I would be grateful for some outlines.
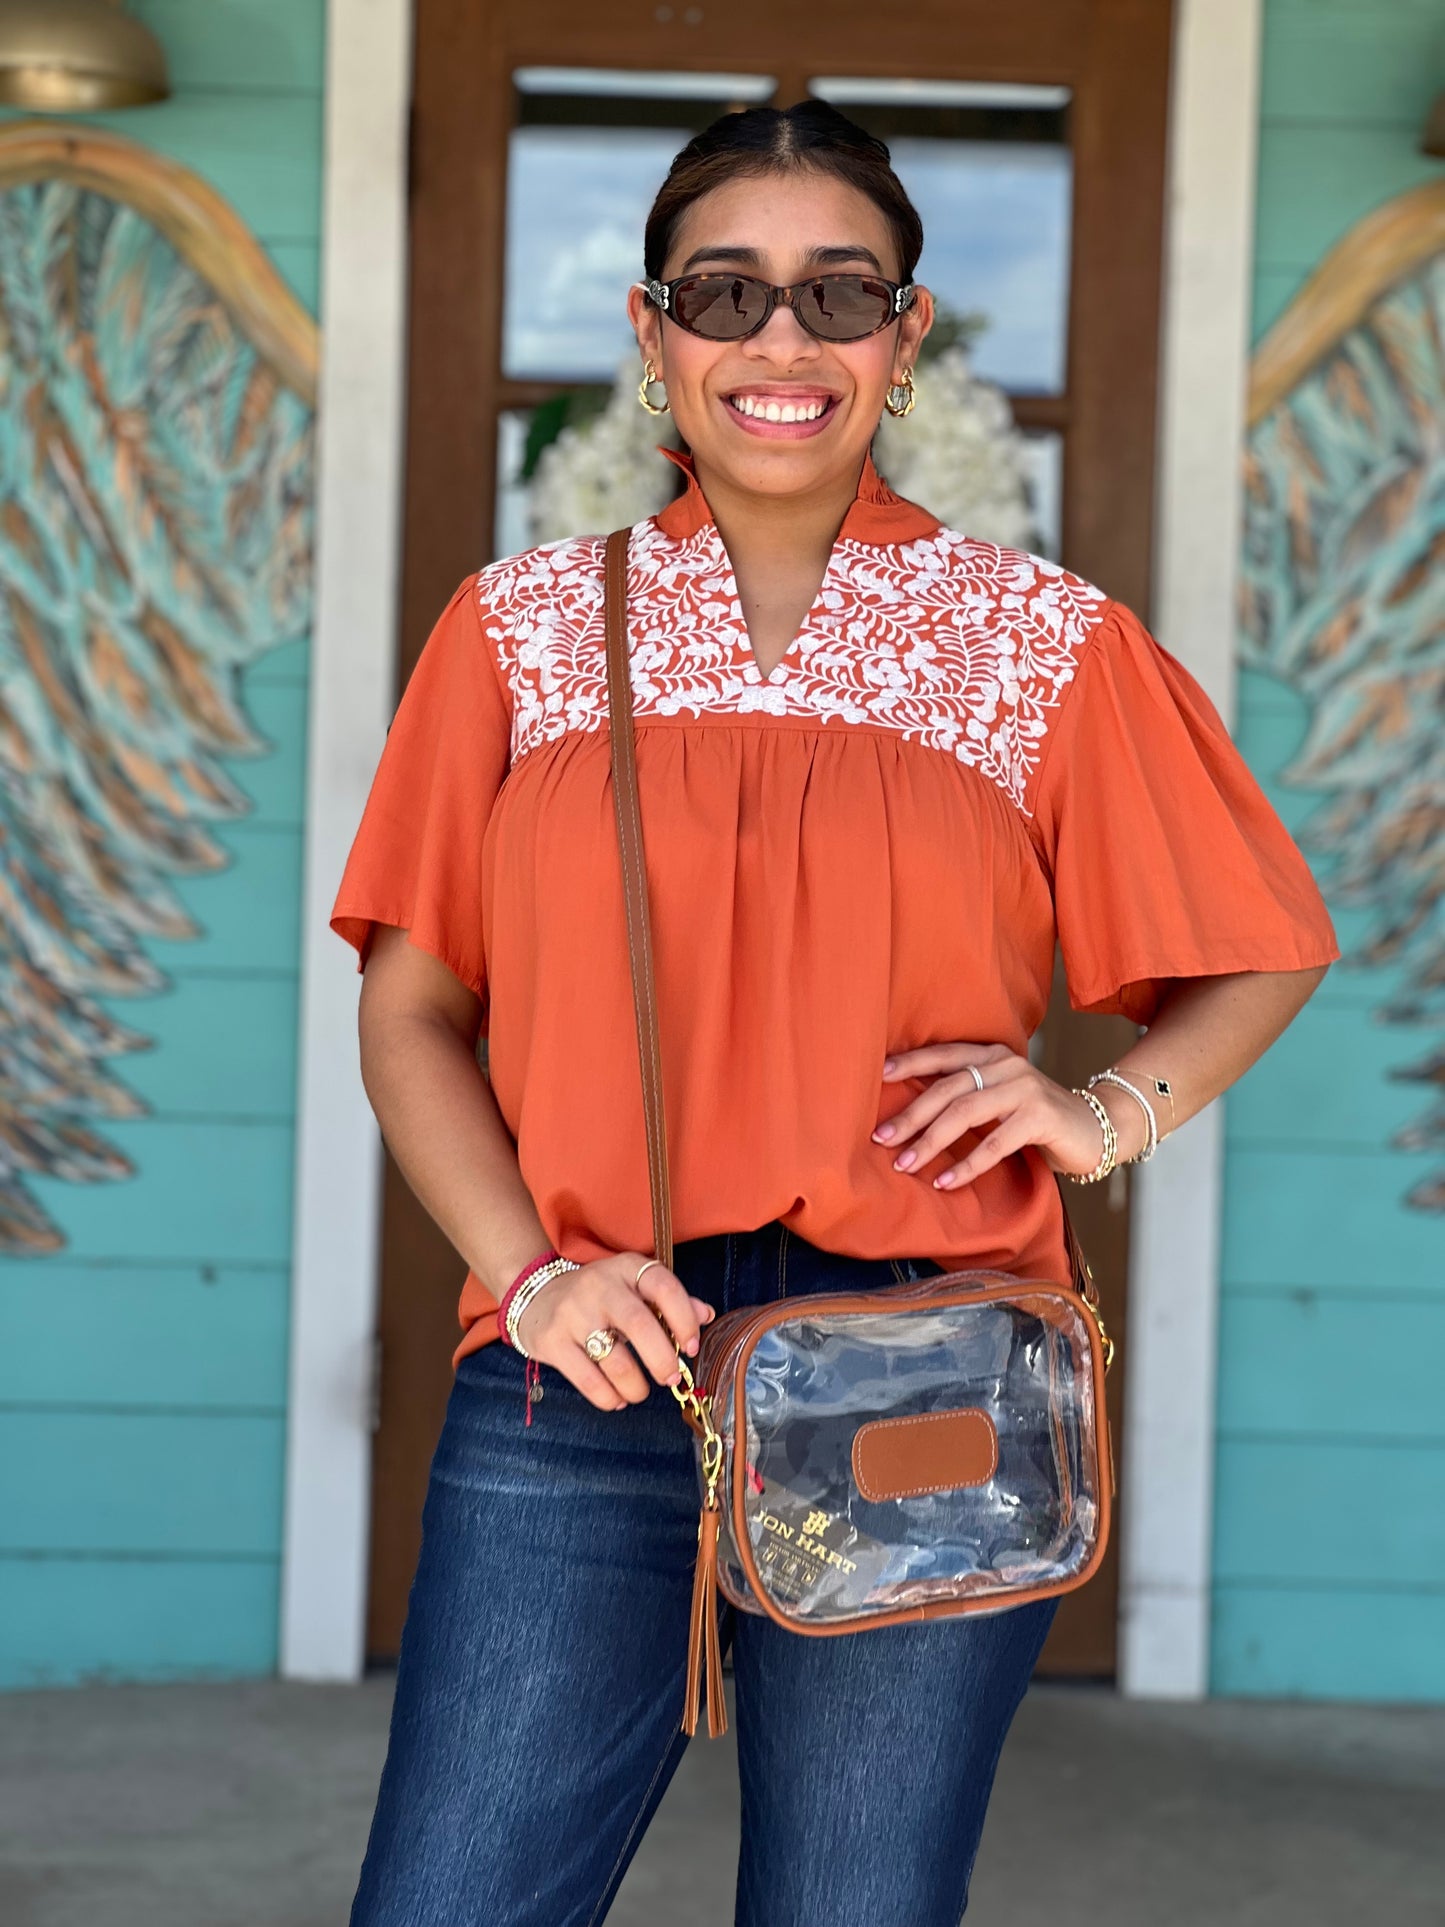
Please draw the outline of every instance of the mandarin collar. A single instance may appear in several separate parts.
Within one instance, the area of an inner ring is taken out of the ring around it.
[[[932,535],[941,525],[938,518],[916,504],[896,494],[876,470],[870,451],[865,458],[855,499],[847,511],[840,530],[840,537],[875,545],[901,544]],[[685,492],[666,505],[654,518],[663,533],[677,541],[687,540],[715,520],[696,476],[692,454],[662,445],[658,452],[682,471],[686,479]]]

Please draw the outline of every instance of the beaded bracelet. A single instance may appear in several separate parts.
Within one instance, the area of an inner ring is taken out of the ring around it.
[[[537,1294],[554,1278],[565,1272],[581,1268],[575,1262],[555,1254],[540,1265],[530,1268],[526,1276],[510,1288],[504,1300],[505,1310],[499,1307],[499,1336],[504,1332],[511,1345],[525,1356],[530,1357],[520,1339],[518,1329],[520,1318]]]
[[[1159,1137],[1156,1115],[1152,1106],[1140,1088],[1114,1068],[1110,1067],[1096,1073],[1086,1081],[1086,1088],[1091,1089],[1098,1083],[1107,1082],[1127,1092],[1141,1108],[1146,1120],[1146,1140],[1143,1149],[1127,1162],[1143,1162],[1149,1159],[1158,1147]]]
[[[1075,1182],[1083,1184],[1098,1182],[1109,1175],[1115,1166],[1117,1154],[1117,1135],[1113,1123],[1101,1101],[1090,1090],[1075,1088],[1073,1092],[1087,1103],[1098,1119],[1103,1137],[1103,1149],[1099,1162],[1093,1170],[1084,1174],[1067,1173]]]
[[[515,1296],[526,1280],[535,1272],[561,1255],[555,1248],[548,1248],[526,1264],[518,1273],[498,1304],[498,1334],[504,1344],[513,1345],[513,1339],[510,1327],[510,1309]]]
[[[527,1361],[524,1379],[525,1425],[531,1426],[533,1405],[542,1398],[541,1362],[526,1351],[520,1340],[518,1328],[520,1317],[540,1290],[554,1278],[565,1272],[579,1270],[580,1266],[551,1249],[530,1262],[508,1288],[498,1306],[498,1336],[502,1341],[523,1354]]]

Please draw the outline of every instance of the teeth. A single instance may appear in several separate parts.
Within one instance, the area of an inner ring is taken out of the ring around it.
[[[797,405],[743,395],[730,398],[731,404],[737,411],[747,416],[783,423],[812,421],[817,419],[826,411],[827,403],[820,401]]]

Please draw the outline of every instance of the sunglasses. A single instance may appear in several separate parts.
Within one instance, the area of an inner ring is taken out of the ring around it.
[[[649,277],[642,285],[653,303],[683,329],[706,340],[739,341],[759,332],[779,305],[789,306],[802,327],[818,339],[836,343],[860,340],[879,332],[914,303],[915,284],[898,285],[879,276],[863,274],[819,275],[789,286],[778,286],[748,274],[690,274],[665,283]]]

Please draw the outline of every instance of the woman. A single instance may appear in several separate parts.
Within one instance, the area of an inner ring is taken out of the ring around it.
[[[454,1387],[432,1474],[385,1771],[352,1922],[547,1927],[600,1922],[687,1743],[679,1722],[698,1521],[692,1439],[667,1388],[716,1311],[823,1288],[869,1288],[964,1265],[1067,1277],[1057,1173],[1088,1180],[1133,1157],[1222,1093],[1288,1024],[1338,952],[1312,878],[1197,685],[1124,608],[1063,569],[953,533],[888,489],[868,457],[883,406],[906,412],[933,304],[911,281],[922,229],[881,145],[827,106],[726,115],[681,152],[652,210],[630,308],[652,407],[669,406],[686,445],[684,494],[631,534],[629,630],[677,1239],[672,1270],[647,1257],[652,1225],[606,726],[601,539],[568,540],[497,564],[464,581],[431,636],[392,727],[332,921],[360,953],[363,1075],[389,1145],[422,1201],[468,1262]],[[1053,1616],[1049,1600],[1002,1612],[808,1639],[722,1604],[733,1657],[743,1821],[736,1920],[751,1927],[943,1927],[961,1915],[999,1751]],[[1055,1085],[1026,1055],[1048,999],[1057,936],[1076,1006],[1128,1014],[1148,1032],[1086,1096]],[[544,1255],[549,1275],[498,1342],[498,1301]]]

